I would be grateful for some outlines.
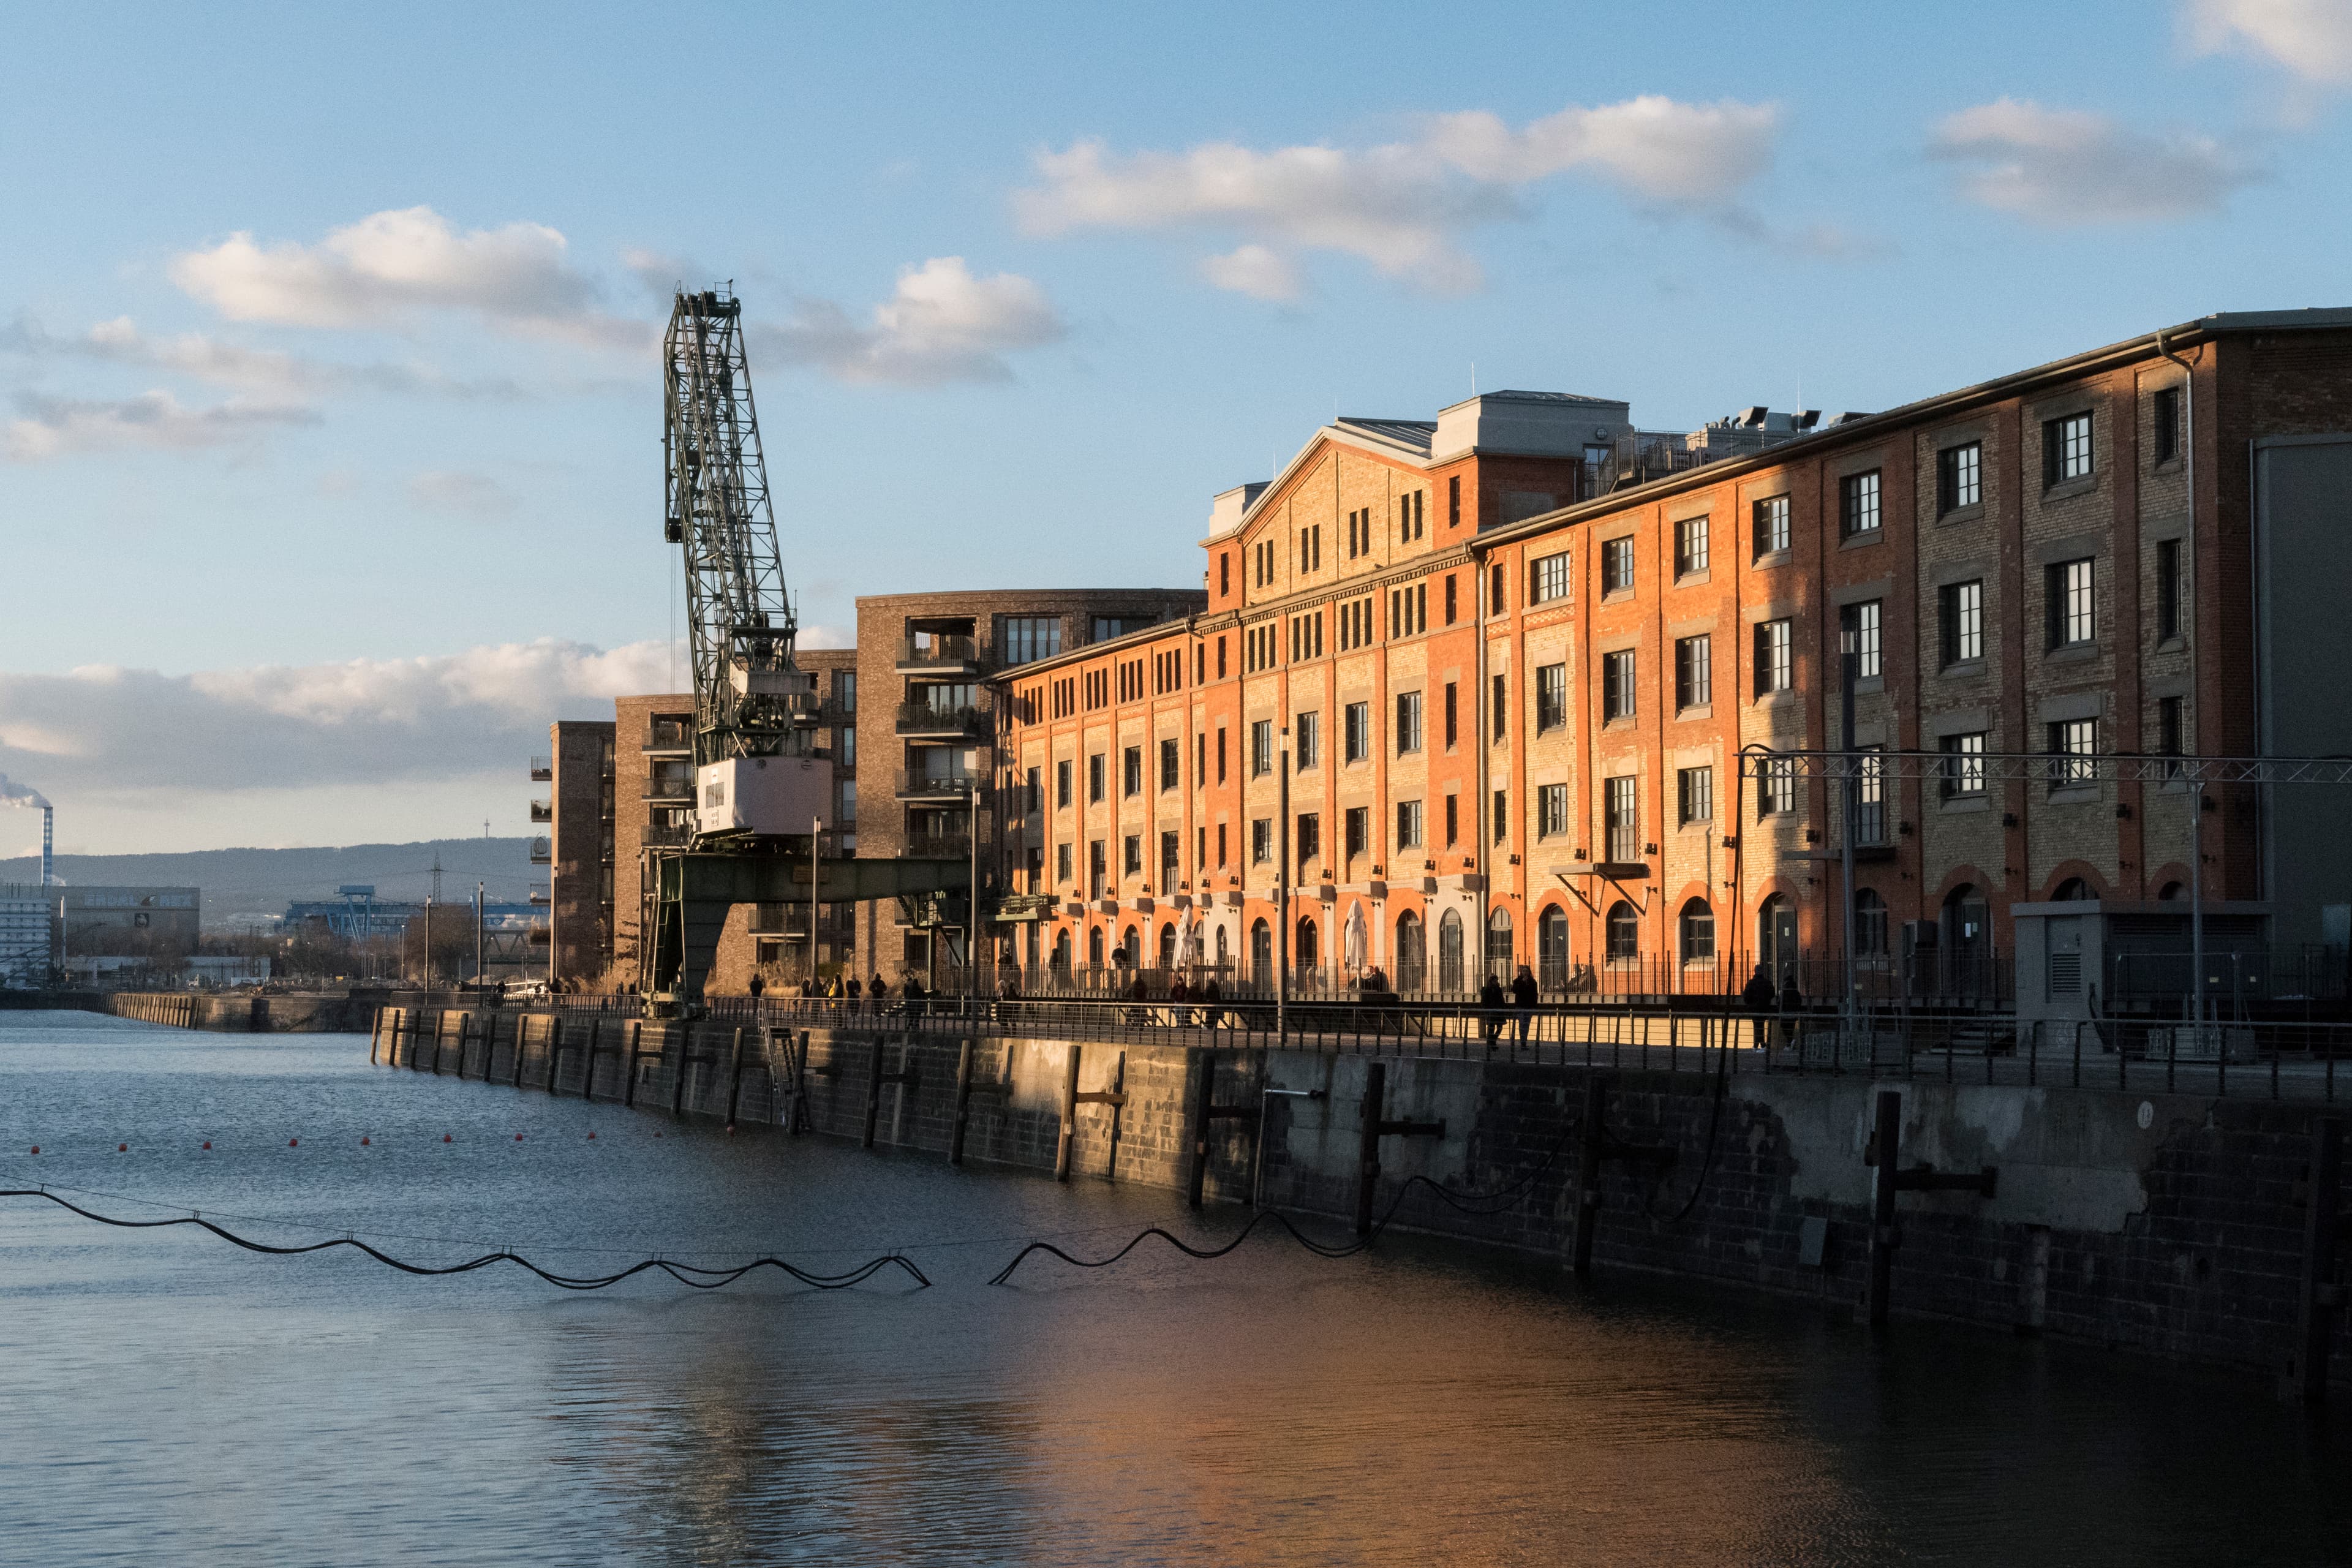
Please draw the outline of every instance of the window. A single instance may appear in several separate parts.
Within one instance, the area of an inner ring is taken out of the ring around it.
[[[1160,616],[1145,614],[1134,614],[1120,616],[1098,616],[1092,617],[1090,641],[1097,643],[1113,639],[1160,623]]]
[[[1555,905],[1544,910],[1538,921],[1537,973],[1539,985],[1548,992],[1564,989],[1569,977],[1569,919],[1564,908]]]
[[[1180,789],[1181,782],[1181,741],[1169,737],[1160,742],[1160,787],[1163,792]]]
[[[1251,856],[1253,864],[1266,864],[1274,858],[1273,823],[1269,818],[1257,818],[1251,822]]]
[[[1296,861],[1301,865],[1320,858],[1319,830],[1319,816],[1309,813],[1297,816],[1296,826]]]
[[[1944,668],[1983,658],[1982,580],[1973,580],[1945,585],[1938,590],[1941,641],[1941,663]]]
[[[1563,836],[1569,832],[1568,786],[1564,784],[1550,784],[1536,786],[1537,832],[1539,839]]]
[[[1530,565],[1529,604],[1540,604],[1568,597],[1570,585],[1570,553],[1564,551],[1536,559]]]
[[[1604,798],[1607,858],[1617,864],[1632,863],[1643,858],[1638,806],[1637,779],[1630,774],[1604,780]]]
[[[1711,635],[1700,635],[1678,639],[1675,644],[1675,705],[1678,711],[1706,708],[1711,704]]]
[[[1759,500],[1752,504],[1753,554],[1758,558],[1791,548],[1790,498],[1784,495]]]
[[[1565,726],[1568,695],[1566,665],[1562,663],[1539,667],[1536,672],[1536,729],[1538,734]]]
[[[1401,851],[1423,847],[1424,840],[1423,808],[1421,800],[1401,801],[1396,805],[1396,847]]]
[[[1123,874],[1129,876],[1140,875],[1143,871],[1142,840],[1139,835],[1128,835],[1122,839]]]
[[[1124,748],[1122,755],[1122,794],[1130,798],[1143,792],[1143,769],[1142,750],[1139,745]]]
[[[1979,797],[1985,794],[1987,775],[1985,759],[1988,737],[1983,731],[1945,735],[1938,743],[1944,758],[1939,789],[1943,799]]]
[[[1220,552],[1218,559],[1219,594],[1221,597],[1230,595],[1230,552]]]
[[[1444,580],[1444,623],[1449,626],[1456,623],[1458,613],[1457,575],[1449,574]]]
[[[1855,806],[1854,842],[1859,845],[1880,846],[1887,842],[1885,804],[1886,767],[1883,746],[1863,748],[1858,761],[1853,790]]]
[[[1976,441],[1939,450],[1937,460],[1937,515],[1943,516],[1963,509],[1978,506],[1981,501],[1981,445]]]
[[[1228,865],[1228,824],[1221,822],[1216,825],[1216,866],[1222,868]]]
[[[1220,636],[1216,640],[1216,676],[1220,680],[1227,676],[1227,645],[1225,637]]]
[[[1491,698],[1490,701],[1491,740],[1498,743],[1505,739],[1507,731],[1507,716],[1508,709],[1508,676],[1496,673],[1491,679]]]
[[[1612,905],[1606,916],[1606,959],[1612,963],[1636,963],[1640,956],[1639,916],[1630,901],[1620,900]]]
[[[2157,635],[2159,641],[2179,638],[2182,634],[2181,600],[2181,542],[2178,540],[2165,540],[2157,544]]]
[[[2095,641],[2095,630],[2093,560],[2088,558],[2053,564],[2045,568],[2046,642],[2049,649],[2085,645]]]
[[[1402,542],[1412,542],[1425,535],[1425,491],[1413,491],[1399,498],[1400,538]]]
[[[2089,759],[2095,751],[2095,721],[2090,719],[2053,722],[2047,725],[2048,750],[2053,759],[2048,772],[2051,791],[2096,783],[2096,763]]]
[[[1343,814],[1343,854],[1349,860],[1367,852],[1369,807],[1348,807]]]
[[[1458,796],[1449,793],[1444,800],[1444,843],[1449,849],[1457,844],[1459,832],[1458,809]]]
[[[1345,705],[1343,711],[1343,737],[1344,761],[1349,763],[1361,763],[1369,759],[1371,748],[1368,702],[1355,702]]]
[[[1106,790],[1105,758],[1102,753],[1093,753],[1088,756],[1088,804],[1099,803],[1104,800]]]
[[[1001,658],[1006,665],[1017,665],[1056,656],[1061,652],[1062,622],[1059,616],[1014,616],[999,621]]]
[[[1226,730],[1222,726],[1215,731],[1215,772],[1217,784],[1223,784],[1226,775]]]
[[[2042,427],[2043,485],[2045,489],[2075,479],[2088,478],[2094,471],[2092,417],[2088,411],[2045,421]]]
[[[1681,768],[1677,773],[1678,821],[1685,825],[1712,821],[1714,815],[1712,766]]]
[[[1492,792],[1491,813],[1492,819],[1491,827],[1494,841],[1498,844],[1507,842],[1508,836],[1508,814],[1507,791],[1498,789]]]
[[[1458,527],[1461,521],[1462,512],[1461,480],[1458,475],[1448,479],[1448,527]]]
[[[1066,885],[1070,882],[1072,875],[1072,844],[1063,843],[1055,847],[1056,879],[1059,884]]]
[[[1881,525],[1881,474],[1875,469],[1844,476],[1839,480],[1840,500],[1840,531],[1842,539],[1851,539],[1877,531]]]
[[[1042,809],[1043,793],[1040,769],[1033,767],[1027,770],[1024,790],[1024,807],[1026,814],[1036,814]]]
[[[1601,547],[1602,581],[1601,589],[1604,595],[1632,590],[1634,584],[1634,539],[1629,535],[1603,542]]]
[[[1270,721],[1260,720],[1253,722],[1251,729],[1251,771],[1254,777],[1264,776],[1273,772],[1275,762],[1273,725]]]
[[[1497,563],[1491,569],[1487,608],[1490,615],[1498,616],[1506,612],[1506,567]]]
[[[1089,841],[1089,898],[1102,897],[1108,874],[1105,841],[1098,839]]]
[[[2179,456],[2181,427],[2181,388],[2175,385],[2158,389],[2152,398],[2153,446],[2155,462],[2159,465],[2170,462]]]
[[[1055,802],[1057,809],[1066,809],[1072,805],[1072,763],[1066,759],[1055,763]]]
[[[1625,649],[1603,654],[1602,661],[1602,717],[1604,722],[1633,719],[1635,711],[1635,650]]]
[[[1319,713],[1311,711],[1296,714],[1293,722],[1294,747],[1297,769],[1302,772],[1311,770],[1319,765]]]
[[[1205,787],[1208,776],[1207,759],[1207,736],[1204,731],[1195,735],[1193,771],[1193,786],[1197,791]]]
[[[1759,816],[1789,814],[1795,810],[1796,764],[1791,759],[1766,759],[1758,775],[1758,813]]]
[[[1450,753],[1457,745],[1458,725],[1457,683],[1449,680],[1443,688],[1443,721],[1444,745]]]
[[[1755,628],[1754,687],[1758,699],[1792,689],[1792,623],[1786,618],[1759,622]]]
[[[1882,674],[1881,601],[1870,600],[1845,605],[1841,612],[1842,650],[1850,649],[1854,657],[1854,677],[1857,681],[1880,678]]]
[[[2176,695],[2159,699],[2158,705],[2158,750],[2160,755],[2177,757],[2186,753],[2185,697]],[[2167,776],[2173,776],[2179,770],[2168,767]]]
[[[1888,910],[1885,900],[1874,890],[1864,889],[1857,890],[1854,900],[1853,952],[1860,957],[1884,958],[1887,954]]]
[[[1396,719],[1395,736],[1397,755],[1418,753],[1423,748],[1423,704],[1421,692],[1399,693],[1396,699]]]
[[[1708,566],[1708,518],[1702,516],[1680,520],[1675,525],[1675,574],[1680,576],[1706,571]]]
[[[1205,826],[1196,827],[1196,844],[1195,868],[1196,872],[1206,871],[1208,865],[1208,830]]]
[[[1683,906],[1678,918],[1678,937],[1680,958],[1684,964],[1711,964],[1715,959],[1715,918],[1711,908],[1703,899],[1692,898]]]

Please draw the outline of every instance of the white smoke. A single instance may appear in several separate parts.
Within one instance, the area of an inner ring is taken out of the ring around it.
[[[13,805],[37,809],[51,809],[51,804],[39,792],[10,781],[5,773],[0,773],[0,805]]]

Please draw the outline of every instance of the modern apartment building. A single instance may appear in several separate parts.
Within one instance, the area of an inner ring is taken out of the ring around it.
[[[545,837],[534,844],[534,856],[551,867],[546,891],[533,890],[532,901],[547,907],[545,954],[550,983],[566,985],[593,984],[608,968],[615,910],[616,863],[615,722],[606,721],[561,721],[550,725],[551,755],[532,761],[531,778],[551,784],[547,799],[531,802],[531,822],[548,825]]]
[[[1857,954],[1874,986],[2084,1008],[2184,985],[2191,812],[2202,805],[2202,909],[2215,942],[2269,951],[2352,935],[2352,848],[2326,826],[2338,797],[2318,789],[2126,782],[2080,760],[2119,752],[2270,755],[2352,752],[2352,718],[2330,691],[2352,643],[2338,518],[2352,486],[2352,310],[2216,315],[1876,415],[1784,417],[1758,408],[1679,438],[1633,431],[1623,403],[1539,394],[1490,394],[1423,420],[1338,419],[1272,480],[1216,497],[1208,534],[1209,605],[1200,617],[1058,653],[1004,674],[1003,782],[1024,806],[1003,863],[1016,889],[1053,900],[1020,943],[1026,966],[1222,964],[1229,984],[1271,974],[1284,937],[1306,984],[1341,984],[1377,965],[1405,989],[1458,993],[1524,962],[1553,987],[1725,991],[1811,954]],[[1855,915],[1848,930],[1838,794],[1800,770],[1742,780],[1741,750],[1838,748],[1842,657],[1854,658],[1854,742],[1886,758],[1856,789]]]

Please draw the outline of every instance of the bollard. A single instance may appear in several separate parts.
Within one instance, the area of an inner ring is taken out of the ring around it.
[[[376,1065],[380,1038],[383,1024],[385,1008],[378,1007],[374,1012],[372,1022],[369,1061],[370,1066]]]
[[[1062,1101],[1055,1173],[1056,1182],[1067,1183],[1071,1167],[1082,1048],[1075,1043],[1068,1047],[1066,1083]]]
[[[601,1040],[602,1015],[592,1016],[591,1038],[587,1049],[582,1099],[593,1099],[593,1089]]]
[[[733,1030],[730,1074],[730,1088],[724,1123],[730,1129],[736,1124],[743,1065],[744,1029],[739,1026]]]
[[[871,1150],[876,1141],[880,1093],[884,1076],[883,1058],[885,1038],[877,1034],[872,1041],[869,1049],[869,1070],[860,1148]]]
[[[642,1020],[632,1020],[629,1025],[627,1050],[627,1074],[625,1088],[624,1107],[633,1108],[639,1075],[639,1058],[641,1044]]]
[[[1360,1239],[1368,1239],[1371,1234],[1374,1191],[1380,1172],[1379,1142],[1384,1108],[1386,1063],[1375,1059],[1366,1064],[1365,1088],[1361,1104],[1360,1136],[1359,1185],[1356,1210],[1356,1234]]]
[[[2281,1387],[2284,1396],[2315,1407],[2326,1403],[2333,1318],[2347,1298],[2336,1279],[2338,1242],[2341,1231],[2338,1215],[2343,1122],[2336,1117],[2321,1117],[2314,1120],[2307,1199],[2305,1253],[2297,1296],[2298,1320],[2294,1352],[2289,1358]]]
[[[431,1062],[431,1072],[433,1076],[440,1076],[446,1015],[446,1011],[436,1016]]]
[[[1582,1127],[1580,1131],[1578,1187],[1572,1242],[1572,1277],[1581,1281],[1591,1279],[1592,1252],[1601,1205],[1602,1120],[1605,1109],[1605,1079],[1596,1071],[1588,1075],[1585,1085]]]
[[[691,1042],[692,1030],[689,1025],[679,1028],[675,1071],[671,1111],[674,1118],[681,1114],[690,1064],[688,1058]]]
[[[951,1164],[959,1166],[962,1163],[969,1114],[974,1042],[968,1037],[961,1042],[957,1072],[955,1106],[950,1139],[950,1160]]]

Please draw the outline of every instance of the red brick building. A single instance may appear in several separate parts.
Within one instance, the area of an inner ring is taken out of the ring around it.
[[[1540,394],[1491,394],[1423,421],[1339,419],[1271,481],[1219,496],[1206,541],[1210,603],[1201,616],[1032,664],[1003,680],[1004,784],[1025,807],[1006,837],[1012,884],[1053,901],[1014,949],[1026,967],[1223,963],[1229,985],[1271,970],[1286,930],[1307,984],[1340,984],[1376,964],[1409,991],[1475,988],[1482,966],[1536,965],[1548,984],[1646,991],[1736,990],[1759,963],[1822,988],[1850,945],[1876,989],[2088,1006],[2102,987],[2145,985],[2185,939],[2192,791],[2096,775],[2063,759],[2115,752],[2274,755],[2352,752],[2352,727],[2333,689],[2352,653],[2340,536],[2352,488],[2352,310],[2214,316],[1877,415],[1790,420],[1759,410],[1682,437],[1634,432],[1623,403]],[[2204,910],[2215,942],[2263,952],[2352,936],[2352,862],[2328,826],[2333,796],[2242,785],[2204,795]],[[1740,750],[1838,747],[1840,647],[1850,634],[1856,652],[1855,744],[1938,758],[1860,786],[1853,929],[1847,931],[1835,791],[1811,780],[1740,780]],[[1997,758],[2029,752],[2058,760],[2010,778]],[[1293,869],[1288,909],[1274,902],[1284,858]]]

